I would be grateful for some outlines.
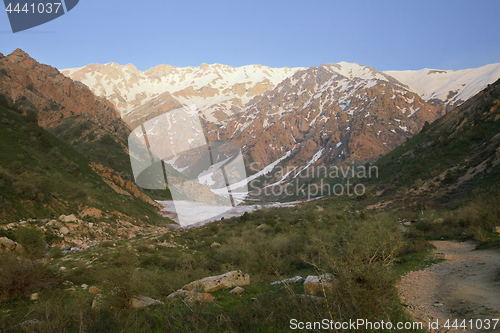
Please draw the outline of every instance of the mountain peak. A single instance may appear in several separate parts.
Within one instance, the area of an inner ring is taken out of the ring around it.
[[[10,55],[15,56],[26,58],[31,58],[26,52],[19,48],[17,48],[17,49],[10,54]]]

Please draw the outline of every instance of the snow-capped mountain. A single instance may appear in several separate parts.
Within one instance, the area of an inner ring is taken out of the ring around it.
[[[246,165],[256,174],[249,176],[254,179],[261,174],[274,170],[279,166],[286,174],[275,175],[267,180],[283,185],[297,177],[298,170],[311,170],[314,166],[359,163],[376,160],[421,130],[425,122],[432,122],[453,107],[460,104],[500,77],[500,64],[459,71],[422,70],[418,71],[381,71],[354,63],[341,62],[308,68],[272,68],[256,65],[235,68],[219,64],[182,68],[161,65],[144,72],[139,71],[131,65],[122,66],[112,63],[104,65],[95,64],[61,72],[88,85],[96,94],[106,97],[116,105],[125,121],[133,128],[159,114],[187,105],[195,105],[204,120],[209,142],[220,141],[234,142],[242,149]]]
[[[326,164],[330,165],[347,161],[371,161],[388,152],[401,143],[408,137],[418,132],[426,121],[431,122],[441,115],[445,106],[437,106],[426,102],[400,82],[384,73],[369,67],[351,64],[328,64],[299,71],[276,86],[274,90],[266,92],[262,97],[253,100],[233,118],[211,128],[208,133],[210,141],[222,140],[234,142],[242,146],[247,163],[257,162],[262,169],[278,160],[289,169],[294,167],[319,164]]]
[[[425,69],[414,71],[385,71],[384,73],[393,77],[409,87],[409,89],[420,95],[420,97],[427,101],[441,101],[451,107],[455,107],[461,104],[482,90],[488,85],[496,81],[500,76],[500,63],[483,66],[479,68],[460,70],[445,70]]]
[[[142,106],[141,115],[146,114],[157,106],[173,100],[183,105],[195,105],[208,120],[216,122],[231,116],[234,112],[240,109],[255,96],[272,89],[279,83],[302,68],[274,68],[258,65],[251,65],[235,68],[230,66],[218,64],[209,65],[203,64],[199,67],[189,67],[181,68],[168,65],[159,65],[143,72],[138,70],[131,64],[123,66],[115,63],[101,64],[91,64],[83,67],[64,70],[60,71],[74,80],[84,82],[96,95],[104,97],[111,101],[123,116],[127,115],[130,119],[134,118],[130,113]],[[146,107],[151,103],[151,108]]]

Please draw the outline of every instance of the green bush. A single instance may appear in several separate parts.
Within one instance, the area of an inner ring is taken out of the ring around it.
[[[44,251],[44,236],[42,232],[38,228],[29,226],[31,227],[21,227],[17,229],[14,233],[15,240],[19,243],[25,248],[29,255],[35,257],[39,257],[43,255]]]
[[[56,286],[60,281],[60,279],[55,272],[50,269],[47,265],[40,263],[33,264],[32,262],[24,259],[19,259],[13,254],[8,253],[0,255],[0,298],[5,299],[20,295],[26,297],[33,293],[42,289]]]

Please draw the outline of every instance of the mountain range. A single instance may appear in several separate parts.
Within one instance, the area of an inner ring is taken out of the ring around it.
[[[111,101],[132,129],[162,113],[187,105],[194,105],[205,125],[209,141],[230,141],[241,147],[249,174],[256,174],[252,178],[278,167],[289,172],[272,174],[266,181],[284,185],[297,176],[297,170],[326,165],[374,162],[420,131],[426,122],[431,123],[477,93],[500,77],[500,64],[493,64],[474,69],[458,70],[379,71],[371,67],[346,62],[307,68],[271,68],[259,65],[250,65],[237,68],[218,64],[182,68],[160,65],[143,72],[130,65],[121,66],[115,63],[89,65],[79,68],[61,70],[64,74],[87,85],[94,93]],[[172,165],[177,168],[186,166]]]

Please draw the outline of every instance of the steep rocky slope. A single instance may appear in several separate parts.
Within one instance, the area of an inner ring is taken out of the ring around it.
[[[369,67],[357,66],[348,70],[337,64],[329,64],[297,72],[294,76],[285,80],[274,89],[253,100],[232,120],[228,121],[217,127],[212,125],[209,135],[210,141],[221,140],[230,140],[243,148],[247,165],[253,164],[259,170],[280,159],[280,165],[289,170],[317,165],[332,165],[350,162],[362,163],[375,160],[400,144],[408,137],[418,132],[425,122],[431,122],[438,118],[444,110],[443,106],[432,105],[424,101],[416,94],[408,90],[397,80]],[[355,76],[349,76],[353,69],[359,73]]]
[[[403,207],[429,206],[440,203],[454,202],[465,197],[475,188],[485,188],[498,182],[500,177],[500,81],[499,79],[478,94],[433,123],[423,128],[420,133],[376,162],[380,172],[378,179],[373,179],[368,184],[373,184],[380,195],[381,203],[375,206],[397,205]]]
[[[39,63],[22,50],[18,49],[11,54],[0,58],[0,92],[24,112],[35,112],[40,126],[50,131],[65,141],[71,144],[78,150],[88,156],[97,163],[106,165],[130,177],[130,165],[127,154],[126,139],[130,131],[128,127],[110,102],[104,98],[95,96],[87,86],[66,77],[53,67]]]

